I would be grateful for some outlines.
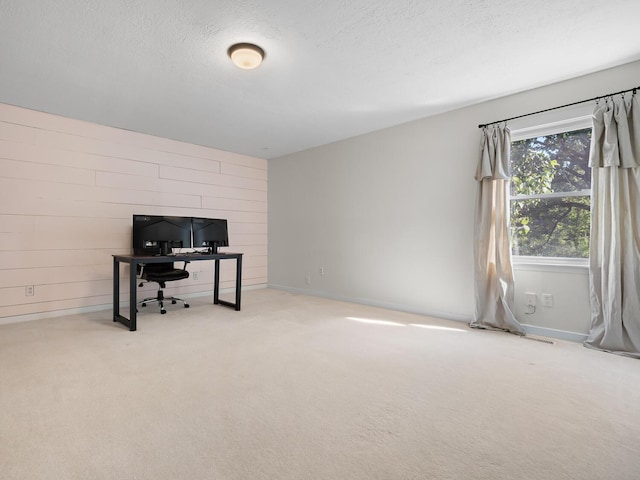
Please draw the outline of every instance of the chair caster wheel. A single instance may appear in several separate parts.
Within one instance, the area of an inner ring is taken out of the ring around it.
[[[142,303],[141,305],[142,307],[146,307],[146,303]]]
[[[185,303],[184,306],[184,308],[188,308],[191,306],[189,304]]]
[[[176,300],[172,300],[171,302],[172,304],[176,304],[178,302]]]
[[[166,308],[165,310],[164,308],[160,310],[160,313],[164,315],[165,314],[167,313]]]

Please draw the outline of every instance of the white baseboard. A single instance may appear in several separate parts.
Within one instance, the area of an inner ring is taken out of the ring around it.
[[[52,318],[108,310],[113,309],[113,303],[93,306],[59,310],[20,315],[0,318],[0,325]],[[210,289],[205,291],[189,293],[179,294],[180,298],[192,298],[208,296],[214,295]],[[242,287],[242,291],[246,291],[267,288],[266,284],[253,285]],[[220,289],[221,294],[235,293],[235,288]],[[129,301],[119,303],[122,308],[129,307]]]
[[[525,324],[522,324],[527,334],[540,336],[553,338],[575,342],[582,343],[588,338],[587,334],[572,332]]]
[[[88,313],[110,309],[114,306],[111,303],[87,307],[83,307],[36,313],[12,316],[0,318],[0,325],[25,322],[29,321],[60,317],[65,316],[84,313]]]
[[[321,293],[314,291],[273,284],[262,284],[242,287],[243,291],[271,288],[298,294],[307,295],[335,300],[360,304],[432,317],[468,323],[473,319],[469,316],[443,311],[408,308],[404,305],[359,298],[354,298],[345,296]],[[112,309],[112,303],[100,305],[22,315],[0,318],[0,325],[79,314],[108,310]],[[565,331],[532,325],[522,324],[528,334],[582,343],[588,338],[587,334]],[[185,298],[193,298],[211,296],[213,292],[207,291],[179,294]],[[221,289],[220,293],[226,294],[234,293],[235,289]],[[127,308],[130,302],[121,302],[121,308]]]
[[[366,305],[393,310],[433,317],[448,320],[458,321],[468,323],[471,321],[471,317],[446,311],[433,310],[415,309],[409,308],[405,305],[386,302],[382,302],[370,299],[366,299],[343,296],[331,294],[327,294],[303,289],[293,288],[281,285],[269,284],[269,288],[287,291],[293,293],[301,294],[341,301]]]
[[[400,311],[448,320],[460,321],[469,324],[473,317],[454,313],[434,310],[416,309],[408,308],[404,305],[376,301],[368,299],[353,298],[345,296],[326,294],[304,289],[294,288],[280,285],[270,284],[267,287],[294,293],[313,296],[335,300],[361,304],[393,310]],[[527,334],[547,337],[582,343],[587,339],[588,335],[580,333],[565,331],[525,324],[523,326]]]

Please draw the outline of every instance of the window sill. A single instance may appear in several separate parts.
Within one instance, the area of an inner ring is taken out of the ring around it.
[[[513,256],[513,266],[514,270],[525,271],[536,271],[561,273],[584,274],[588,274],[589,268],[589,259],[560,258],[546,257],[523,257]]]

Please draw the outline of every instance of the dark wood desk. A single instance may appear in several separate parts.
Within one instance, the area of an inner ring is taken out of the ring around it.
[[[211,260],[215,261],[214,278],[213,303],[229,307],[239,311],[241,306],[242,253],[190,254],[189,253],[163,256],[113,255],[113,322],[119,322],[128,327],[130,331],[137,331],[137,286],[138,280],[137,275],[138,265],[144,264],[185,261],[189,262]],[[219,298],[220,260],[235,259],[236,263],[235,303],[226,301]],[[129,284],[130,294],[129,318],[120,315],[120,263],[130,264]]]

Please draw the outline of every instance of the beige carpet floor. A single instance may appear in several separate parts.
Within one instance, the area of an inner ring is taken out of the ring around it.
[[[192,299],[192,309],[172,305],[164,316],[149,307],[139,317],[139,331],[131,332],[112,322],[110,310],[0,326],[0,479],[92,479],[220,479],[640,479],[640,361],[586,349],[579,344],[560,341],[549,344],[506,334],[468,329],[465,324],[267,289],[244,292],[242,312],[208,304],[206,298]]]

